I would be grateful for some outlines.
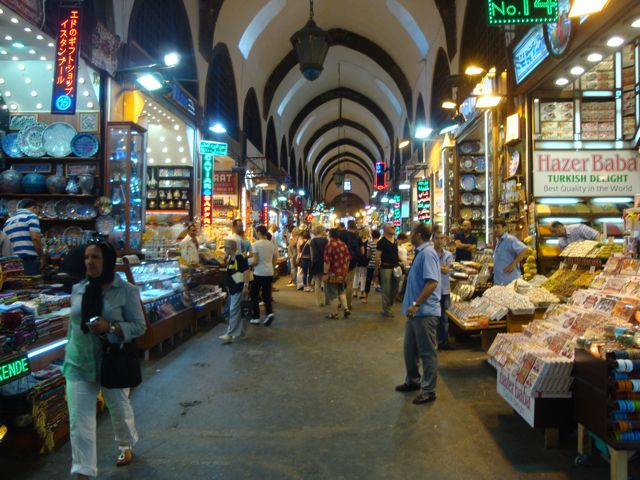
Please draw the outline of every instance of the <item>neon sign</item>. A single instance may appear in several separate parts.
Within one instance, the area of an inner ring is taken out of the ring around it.
[[[429,180],[421,180],[417,182],[417,211],[418,221],[422,223],[431,223],[431,208],[430,189]]]
[[[3,385],[12,381],[30,374],[31,372],[29,361],[26,355],[20,355],[18,356],[13,356],[3,360],[0,364],[0,385]]]
[[[80,25],[81,15],[79,7],[60,7],[59,12],[58,33],[56,45],[51,112],[53,114],[75,114],[77,94],[78,60],[80,49]]]
[[[554,22],[558,17],[558,0],[487,0],[488,6],[488,25],[521,24],[528,24]]]
[[[386,172],[387,170],[385,162],[376,162],[376,175],[375,190],[382,190],[386,189],[387,185]]]
[[[268,203],[263,203],[263,213],[262,211],[263,219],[263,223],[265,226],[268,225],[269,220],[268,209]]]
[[[213,221],[213,179],[214,159],[213,155],[208,154],[202,156],[202,177],[201,200],[202,223],[203,227],[211,226]]]
[[[209,154],[222,156],[226,156],[228,152],[228,145],[227,143],[212,141],[202,140],[199,144],[199,154]]]
[[[346,178],[343,182],[343,191],[348,192],[346,191],[351,191],[352,187],[351,180],[347,179]]]
[[[394,207],[393,208],[393,224],[396,230],[396,233],[400,233],[401,227],[401,196],[396,194],[393,198]]]

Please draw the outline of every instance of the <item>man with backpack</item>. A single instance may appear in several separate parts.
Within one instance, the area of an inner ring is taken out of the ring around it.
[[[352,301],[353,285],[356,268],[364,256],[359,234],[357,230],[356,222],[353,220],[348,221],[348,230],[340,232],[340,239],[347,245],[351,257],[349,265],[349,269],[346,280],[346,294],[349,310],[352,310]]]

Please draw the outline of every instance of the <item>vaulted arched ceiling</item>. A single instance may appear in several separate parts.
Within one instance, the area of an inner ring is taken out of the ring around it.
[[[322,74],[313,83],[302,77],[289,39],[309,19],[309,2],[302,0],[243,0],[241,9],[235,0],[201,0],[215,25],[207,30],[206,35],[213,35],[212,44],[224,43],[229,49],[238,92],[255,94],[260,104],[257,110],[251,97],[252,113],[259,109],[263,132],[280,140],[280,165],[297,182],[307,181],[310,189],[329,202],[340,193],[329,180],[343,158],[354,173],[353,194],[368,202],[376,160],[385,160],[396,175],[395,160],[401,163],[410,156],[399,155],[395,143],[404,136],[407,124],[410,133],[415,127],[416,113],[428,123],[432,87],[436,52],[443,47],[452,61],[459,49],[458,31],[462,23],[467,0],[450,0],[456,4],[451,8],[446,1],[432,0],[317,0],[314,5],[316,23],[329,34],[329,48]],[[245,104],[245,97],[238,99],[239,111]],[[265,140],[265,147],[273,142]]]

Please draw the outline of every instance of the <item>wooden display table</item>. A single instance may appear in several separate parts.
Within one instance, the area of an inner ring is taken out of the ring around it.
[[[451,321],[451,325],[454,326],[454,331],[456,330],[462,333],[479,333],[481,336],[481,346],[484,351],[488,351],[498,333],[507,332],[507,321],[501,321],[491,322],[486,325],[469,325],[459,319],[447,309],[446,314]]]
[[[208,302],[201,306],[196,306],[195,309],[196,310],[195,323],[196,329],[198,326],[198,321],[203,321],[210,324],[215,325],[222,320],[222,308],[226,300],[226,297]]]
[[[528,324],[535,319],[535,314],[518,314],[508,313],[506,318],[507,328],[507,333],[517,333],[522,332],[523,328]]]

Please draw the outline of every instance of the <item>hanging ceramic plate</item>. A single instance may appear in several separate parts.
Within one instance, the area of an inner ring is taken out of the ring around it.
[[[462,208],[460,211],[460,215],[463,220],[469,220],[472,218],[473,212],[471,208]]]
[[[79,202],[71,201],[67,204],[66,210],[67,214],[67,217],[72,219],[76,219],[79,217],[78,213],[78,209],[80,206]]]
[[[517,173],[520,161],[520,153],[517,151],[513,151],[510,158],[509,165],[509,176],[513,176]]]
[[[473,197],[473,205],[476,206],[481,206],[483,203],[483,196],[480,194],[474,194]]]
[[[8,156],[13,158],[20,157],[23,155],[18,146],[17,141],[18,137],[18,133],[9,133],[3,137],[2,142],[2,146],[3,150]]]
[[[56,218],[56,211],[55,207],[56,201],[52,200],[45,202],[43,206],[43,215],[48,218]]]
[[[482,217],[482,210],[480,209],[474,208],[472,212],[472,219],[475,220],[480,220]]]
[[[70,124],[63,122],[56,122],[49,125],[43,132],[43,140],[46,153],[53,157],[57,157],[58,158],[67,156],[72,152],[71,143],[77,132]]]
[[[476,157],[475,160],[475,170],[478,172],[485,172],[486,162],[484,157]]]
[[[480,150],[480,143],[475,141],[470,141],[472,142],[465,142],[460,145],[460,152],[464,154],[475,153],[479,152]]]
[[[96,218],[97,214],[96,209],[91,205],[83,204],[78,207],[76,211],[79,219],[89,219]]]
[[[470,191],[474,190],[477,186],[476,177],[473,175],[463,175],[461,178],[461,183],[462,189],[466,191]]]
[[[43,123],[35,123],[21,130],[18,134],[18,146],[24,155],[30,157],[40,157],[46,154],[43,142],[43,132],[47,129],[47,125]]]
[[[19,200],[15,199],[14,199],[7,201],[6,206],[9,216],[13,216],[16,212],[18,203],[19,203]]]
[[[95,223],[96,231],[101,235],[109,235],[113,231],[115,224],[114,219],[109,216],[101,216],[96,219],[96,225]]]
[[[73,154],[79,157],[93,157],[98,151],[99,147],[99,143],[97,138],[93,135],[86,133],[79,133],[74,136],[71,142],[71,147]]]
[[[66,200],[58,200],[55,204],[54,208],[55,208],[56,217],[59,218],[63,219],[67,218],[67,207],[70,201]]]
[[[109,215],[112,210],[112,203],[110,198],[105,196],[100,196],[94,204],[99,215]]]
[[[473,204],[474,195],[470,193],[464,193],[461,198],[462,204],[466,206]]]
[[[73,226],[66,228],[63,233],[63,236],[67,237],[67,242],[70,238],[71,239],[77,240],[78,244],[81,241],[84,235],[82,228],[81,228],[77,226]]]
[[[477,189],[481,191],[485,191],[485,186],[486,188],[485,181],[485,176],[483,175],[481,175],[477,177]]]
[[[461,163],[462,170],[465,172],[469,172],[473,171],[474,165],[473,158],[471,157],[463,157],[463,159]]]

